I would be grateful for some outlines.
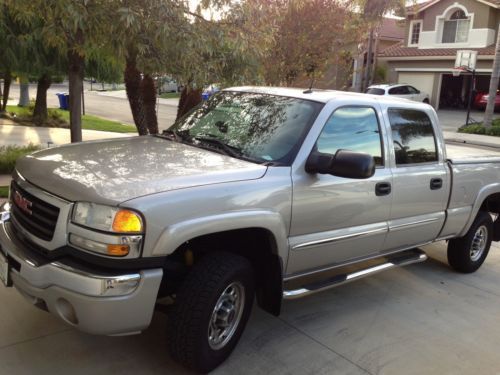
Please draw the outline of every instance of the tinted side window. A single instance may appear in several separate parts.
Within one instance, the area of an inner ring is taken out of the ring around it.
[[[335,154],[337,150],[342,149],[368,153],[374,157],[376,165],[380,166],[383,165],[382,149],[378,119],[375,110],[369,107],[344,107],[336,110],[329,119],[325,125],[317,141],[317,147],[318,151],[325,153]]]
[[[366,92],[367,94],[378,95],[384,95],[385,93],[384,89],[376,88],[368,88]]]
[[[407,86],[407,88],[410,94],[415,94],[419,93],[419,91],[413,87],[411,86]]]
[[[394,87],[389,90],[389,94],[392,95],[400,95],[402,94],[401,87]]]
[[[425,113],[417,110],[403,109],[389,109],[388,113],[391,126],[397,165],[419,163],[434,162],[438,160],[435,138],[431,121]]]

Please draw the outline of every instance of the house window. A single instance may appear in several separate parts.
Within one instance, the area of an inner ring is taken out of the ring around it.
[[[420,34],[422,25],[422,22],[420,21],[414,21],[411,23],[410,36],[410,45],[418,45],[419,41]]]
[[[442,40],[442,43],[456,43],[467,42],[469,29],[470,19],[465,14],[464,10],[457,10],[452,13],[448,19],[444,21]]]

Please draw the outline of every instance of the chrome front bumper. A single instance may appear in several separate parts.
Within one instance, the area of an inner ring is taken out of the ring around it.
[[[10,224],[8,203],[0,206],[0,249],[13,263],[10,274],[14,287],[33,304],[46,309],[66,322],[82,331],[94,334],[115,335],[138,333],[149,326],[152,317],[163,272],[161,268],[144,270],[130,273],[106,275],[88,272],[74,268],[59,262],[40,264],[24,248],[23,244],[11,234],[8,228]]]

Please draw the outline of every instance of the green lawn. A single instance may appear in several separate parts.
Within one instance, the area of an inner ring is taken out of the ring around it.
[[[166,99],[179,98],[180,98],[180,93],[172,92],[167,92],[169,93],[164,93],[160,95],[160,98]]]
[[[124,125],[119,122],[105,119],[91,115],[84,115],[82,118],[82,125],[83,129],[123,133],[130,133],[128,132],[136,133],[137,131],[136,127],[131,125]],[[69,127],[69,111],[61,110],[57,108],[49,108],[49,126],[64,127]],[[33,108],[32,106],[28,107],[7,106],[7,112],[15,114],[20,121],[25,124],[29,124]]]
[[[124,133],[137,132],[136,126],[120,124],[122,123],[105,119],[96,116],[90,115],[83,115],[82,118],[82,125],[83,129],[92,130],[106,131],[111,132]],[[61,117],[69,123],[69,111],[62,110],[56,109],[61,115]]]
[[[0,198],[6,198],[8,197],[9,187],[7,186],[0,186]]]

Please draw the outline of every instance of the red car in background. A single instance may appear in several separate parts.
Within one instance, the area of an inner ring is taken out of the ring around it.
[[[478,92],[475,97],[474,100],[473,104],[474,108],[480,109],[484,110],[486,107],[489,95],[486,93],[482,92]],[[495,111],[500,110],[500,91],[497,91],[495,99],[494,107]]]

